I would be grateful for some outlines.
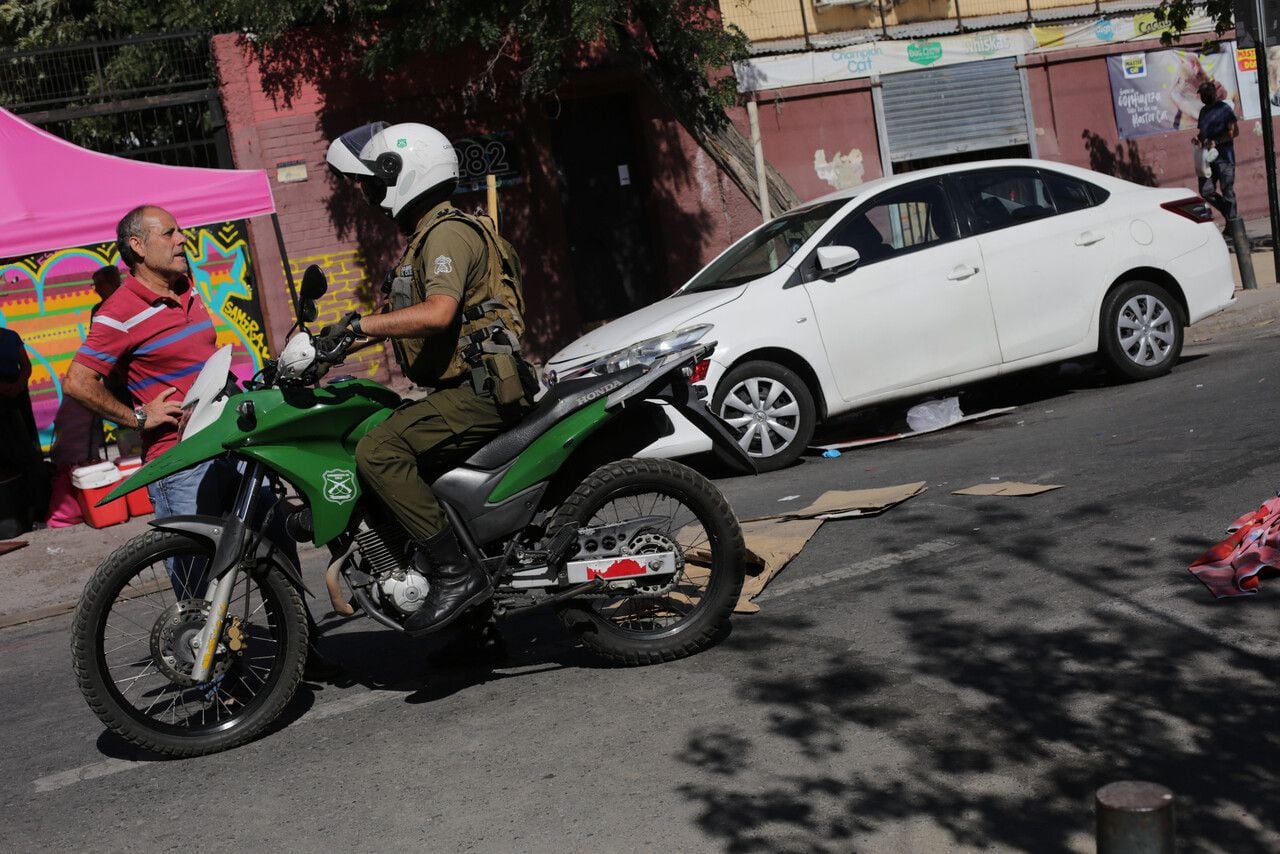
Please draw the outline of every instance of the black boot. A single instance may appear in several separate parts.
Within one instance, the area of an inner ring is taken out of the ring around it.
[[[411,614],[404,624],[408,632],[417,635],[436,631],[450,624],[469,607],[484,601],[492,595],[492,589],[489,578],[482,568],[474,566],[461,551],[452,531],[448,527],[425,542],[419,542],[414,559],[415,566],[430,582],[430,590],[420,609]]]

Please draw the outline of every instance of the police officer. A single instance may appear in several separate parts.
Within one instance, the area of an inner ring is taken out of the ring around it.
[[[354,335],[390,339],[403,372],[416,384],[435,389],[426,398],[399,409],[360,441],[355,452],[359,473],[387,504],[415,540],[414,565],[430,580],[430,591],[422,607],[407,618],[406,630],[418,635],[438,630],[493,594],[488,574],[464,555],[442,509],[425,482],[454,467],[521,418],[537,385],[520,354],[523,307],[519,259],[488,217],[467,215],[448,203],[458,181],[458,162],[453,146],[444,135],[427,125],[375,123],[349,131],[330,145],[326,161],[335,172],[358,179],[371,203],[380,206],[409,238],[407,248],[383,286],[389,301],[383,312],[363,317],[349,314],[342,323],[324,328],[316,341],[317,351],[335,350]]]

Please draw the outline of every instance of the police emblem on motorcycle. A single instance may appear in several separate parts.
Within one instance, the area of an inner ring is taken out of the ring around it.
[[[333,503],[342,504],[352,500],[356,497],[356,485],[354,473],[348,470],[339,469],[323,471],[323,495],[325,499]]]

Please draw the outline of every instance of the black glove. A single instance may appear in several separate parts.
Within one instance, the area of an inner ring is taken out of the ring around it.
[[[357,325],[361,315],[357,312],[349,312],[336,324],[326,325],[313,340],[318,357],[326,361],[337,361],[350,347],[355,341],[359,333],[351,327]]]

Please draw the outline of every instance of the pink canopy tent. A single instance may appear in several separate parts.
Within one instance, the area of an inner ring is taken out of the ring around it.
[[[52,250],[114,241],[117,222],[126,211],[142,203],[154,204],[169,210],[184,228],[275,213],[268,176],[264,170],[234,170],[168,166],[132,160],[88,151],[33,126],[0,107],[0,258],[11,258]]]

